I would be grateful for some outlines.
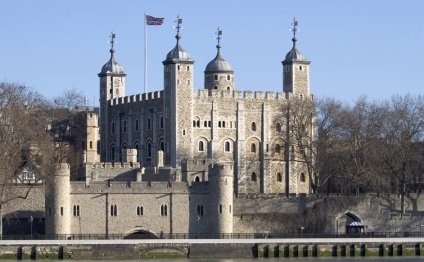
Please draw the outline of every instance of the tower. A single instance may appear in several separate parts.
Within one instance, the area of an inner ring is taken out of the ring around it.
[[[54,165],[52,173],[48,178],[46,182],[45,199],[45,221],[46,235],[64,235],[71,234],[70,228],[71,218],[70,195],[70,166],[66,163],[60,163],[55,165]]]
[[[218,163],[213,165],[209,173],[209,192],[211,209],[210,210],[211,213],[210,218],[210,232],[214,234],[229,234],[233,233],[233,199],[234,187],[233,162],[228,162],[224,163]]]
[[[234,90],[234,79],[233,72],[231,66],[221,55],[220,49],[221,49],[220,43],[221,39],[222,31],[218,27],[216,35],[217,35],[217,55],[213,60],[208,63],[204,72],[205,74],[205,89],[213,90],[214,89],[232,91]]]
[[[109,147],[108,138],[109,130],[110,128],[108,120],[109,119],[108,112],[108,108],[110,104],[111,99],[117,98],[125,96],[125,79],[126,75],[121,65],[117,63],[114,57],[114,46],[116,35],[113,31],[111,34],[111,48],[110,50],[111,56],[108,62],[102,67],[101,71],[98,75],[100,79],[100,123],[101,151],[101,161],[106,161],[111,160],[108,151],[108,145]]]
[[[166,141],[169,156],[167,157],[172,167],[180,166],[182,159],[192,157],[192,148],[191,144],[192,130],[193,101],[194,97],[193,82],[194,61],[190,57],[188,53],[181,47],[180,42],[181,37],[180,32],[182,22],[182,18],[178,16],[176,22],[177,33],[176,38],[177,42],[175,47],[167,54],[166,58],[163,62],[164,68],[165,109],[165,122],[168,126],[165,127],[165,137],[170,140]]]
[[[292,23],[293,27],[292,31],[293,33],[293,39],[292,37],[293,47],[287,54],[285,58],[282,62],[283,66],[283,92],[290,93],[302,95],[306,95],[310,93],[309,86],[309,67],[310,61],[306,59],[302,53],[296,48],[296,44],[297,40],[296,36],[298,21],[294,18]]]

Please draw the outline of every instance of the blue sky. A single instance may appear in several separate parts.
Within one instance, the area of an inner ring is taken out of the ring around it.
[[[99,82],[97,74],[110,57],[108,39],[112,30],[117,33],[116,58],[127,74],[126,95],[143,93],[143,15],[145,11],[153,16],[166,18],[162,26],[148,27],[148,73],[149,91],[163,89],[162,61],[175,44],[173,22],[178,14],[183,17],[182,45],[195,61],[195,89],[203,88],[203,72],[206,65],[216,54],[214,34],[218,25],[223,29],[222,52],[225,59],[230,62],[235,73],[236,90],[282,91],[282,61],[292,45],[290,27],[294,15],[299,21],[298,47],[311,62],[311,91],[319,97],[334,97],[346,101],[353,101],[361,95],[366,95],[373,99],[384,99],[396,94],[422,94],[424,89],[423,67],[424,55],[424,1],[353,0],[349,1],[332,0],[310,1],[265,1],[231,0],[203,1],[188,0],[140,1],[82,0],[62,1],[1,0],[0,4],[1,16],[0,81],[18,82],[28,85],[48,97],[60,95],[65,89],[75,88],[84,92],[91,103],[98,103],[99,91]]]

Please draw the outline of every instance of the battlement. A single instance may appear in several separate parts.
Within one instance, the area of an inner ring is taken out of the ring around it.
[[[91,167],[93,169],[126,169],[130,170],[138,168],[140,168],[140,164],[138,163],[129,163],[125,162],[121,164],[120,162],[102,162],[100,163],[95,163],[91,165],[87,165],[87,167]]]
[[[110,100],[109,102],[111,106],[116,105],[130,104],[131,103],[140,102],[151,101],[163,97],[164,93],[163,89],[162,91],[157,91],[146,93],[116,98]]]
[[[210,97],[219,98],[224,98],[247,99],[252,99],[261,101],[266,100],[285,100],[289,97],[286,93],[282,92],[278,92],[248,91],[237,91],[217,90],[199,89],[195,97],[204,98]]]
[[[119,181],[108,180],[104,181],[93,181],[87,185],[85,182],[77,181],[71,181],[71,194],[90,193],[96,194],[103,193],[120,193],[118,194],[127,193],[135,193],[133,194],[142,193],[150,194],[159,193],[188,193],[188,185],[184,182],[151,182]]]

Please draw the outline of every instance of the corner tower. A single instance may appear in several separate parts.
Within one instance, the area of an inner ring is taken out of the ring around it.
[[[217,37],[217,55],[213,60],[208,63],[204,72],[205,74],[205,89],[213,90],[214,89],[232,91],[234,90],[234,79],[233,72],[231,66],[221,55],[220,49],[221,49],[220,43],[222,32],[223,31],[218,28],[216,33]]]
[[[304,55],[296,48],[296,44],[297,40],[296,35],[298,22],[295,18],[292,23],[293,27],[292,31],[293,33],[293,45],[292,49],[288,52],[285,58],[282,62],[283,66],[283,91],[287,93],[299,94],[300,95],[306,95],[310,93],[309,82],[309,69],[310,61],[306,59]]]
[[[98,75],[100,79],[100,132],[101,148],[100,152],[101,156],[101,161],[109,161],[111,160],[108,154],[108,135],[110,127],[108,120],[109,119],[108,112],[108,108],[110,104],[111,99],[117,98],[125,96],[125,79],[126,75],[121,65],[117,63],[114,57],[114,46],[116,34],[113,31],[111,34],[111,48],[110,50],[111,56],[108,62],[102,67],[101,71]]]
[[[176,38],[177,42],[175,47],[167,54],[166,58],[163,62],[164,68],[165,111],[166,126],[165,129],[165,137],[170,139],[166,143],[166,151],[168,155],[166,158],[170,163],[172,167],[179,167],[183,158],[192,157],[191,148],[192,129],[193,101],[194,97],[193,80],[194,62],[186,51],[181,47],[180,42],[181,37],[180,32],[182,22],[182,18],[177,17],[176,25],[177,33]]]

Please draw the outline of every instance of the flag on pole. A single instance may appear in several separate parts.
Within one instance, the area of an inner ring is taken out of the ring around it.
[[[146,24],[149,25],[162,25],[164,21],[164,18],[158,18],[148,15],[146,15]]]

